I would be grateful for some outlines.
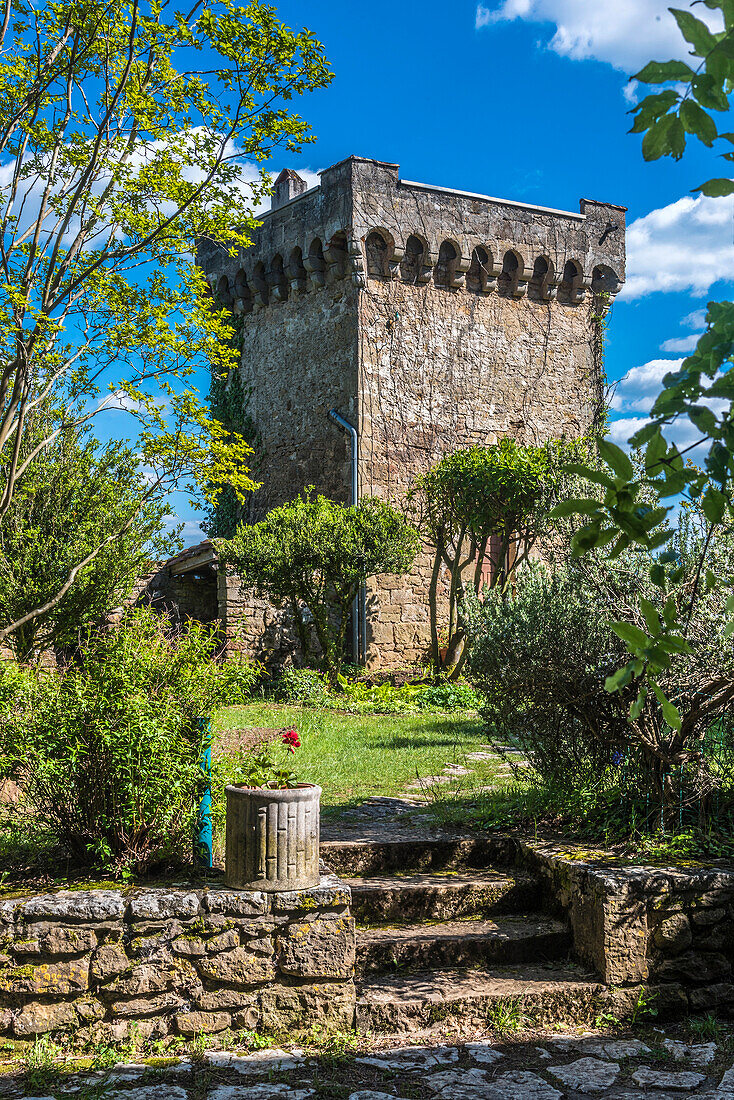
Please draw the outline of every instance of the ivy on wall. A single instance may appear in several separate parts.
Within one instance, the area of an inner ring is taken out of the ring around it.
[[[218,421],[232,434],[236,433],[243,437],[255,451],[249,458],[248,465],[252,478],[257,481],[263,458],[261,440],[253,419],[247,410],[251,391],[244,384],[239,369],[223,373],[212,363],[208,403],[212,417]],[[200,525],[209,538],[232,538],[238,525],[249,517],[251,500],[244,504],[238,500],[233,488],[225,486],[218,496],[216,503],[206,507],[206,520]],[[241,354],[243,346],[244,317],[232,315],[230,321],[233,344]]]

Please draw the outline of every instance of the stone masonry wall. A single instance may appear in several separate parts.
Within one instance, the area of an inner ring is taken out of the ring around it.
[[[615,865],[602,853],[577,851],[519,841],[518,861],[528,865],[545,879],[549,901],[571,920],[576,958],[591,967],[612,990],[621,1014],[634,1006],[642,990],[647,1003],[662,1015],[720,1009],[734,1015],[734,869],[710,867],[667,868]]]
[[[507,434],[528,443],[586,432],[598,408],[602,383],[598,328],[592,322],[624,282],[624,207],[584,200],[579,213],[552,210],[400,180],[397,165],[352,156],[322,172],[320,186],[304,192],[286,172],[277,181],[274,209],[265,215],[251,247],[234,255],[208,243],[197,255],[213,293],[242,321],[242,376],[258,435],[260,490],[254,503],[253,519],[312,484],[336,500],[350,499],[350,441],[327,417],[333,407],[359,431],[359,492],[400,502],[412,478],[450,449],[493,442]],[[429,640],[427,594],[430,558],[424,551],[409,578],[377,577],[368,588],[368,665],[403,665],[423,657]],[[240,591],[225,616],[230,634],[236,619],[248,619],[246,649],[265,648],[276,664],[291,655],[287,617]],[[251,623],[277,637],[277,645],[257,643]]]
[[[68,891],[0,902],[0,1032],[19,1038],[73,1028],[76,1041],[117,1041],[128,1037],[133,1026],[144,1037],[175,1033],[185,1036],[242,1028],[306,1028],[315,1023],[344,1028],[353,1023],[355,997],[353,977],[355,938],[349,887],[329,875],[314,889],[290,893],[264,894],[212,888],[207,890],[157,889]]]

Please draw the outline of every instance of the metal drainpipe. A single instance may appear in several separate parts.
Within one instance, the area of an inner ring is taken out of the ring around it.
[[[352,460],[351,477],[351,502],[353,506],[357,505],[359,500],[358,483],[358,434],[356,428],[338,413],[335,408],[329,411],[329,417],[343,430],[348,433],[351,439],[351,456]],[[360,658],[359,603],[360,603],[358,595],[353,601],[352,610],[352,632],[353,658],[357,664]],[[366,631],[366,622],[362,626]]]

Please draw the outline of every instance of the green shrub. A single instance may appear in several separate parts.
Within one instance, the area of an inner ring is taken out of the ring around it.
[[[282,701],[306,706],[323,707],[334,703],[334,699],[329,690],[327,675],[311,669],[288,667],[282,670],[275,689],[276,698]]]
[[[592,780],[595,785],[629,739],[624,700],[605,691],[605,677],[617,667],[624,645],[608,629],[609,613],[601,595],[572,570],[560,568],[553,572],[536,562],[519,571],[514,589],[503,598],[491,592],[484,604],[474,603],[469,613],[471,680],[484,697],[480,712],[487,725],[489,735],[505,743],[509,739],[520,746],[540,778],[560,788],[582,788]]]
[[[217,642],[211,631],[195,622],[177,634],[166,633],[165,622],[148,608],[129,613],[118,629],[82,640],[75,661],[57,673],[41,670],[20,673],[12,665],[0,669],[0,774],[14,779],[21,785],[24,807],[51,827],[72,858],[110,868],[144,869],[163,861],[191,858],[193,818],[203,779],[198,763],[204,738],[200,716],[207,716],[228,700],[229,680],[226,668],[213,661]]]

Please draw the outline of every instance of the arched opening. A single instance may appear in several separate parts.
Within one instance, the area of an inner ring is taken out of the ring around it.
[[[592,292],[596,295],[606,294],[615,295],[619,291],[621,283],[619,278],[612,268],[605,265],[598,265],[593,270],[592,275],[591,286]]]
[[[240,311],[244,313],[249,313],[252,308],[252,294],[248,284],[246,273],[242,268],[236,273],[234,288],[235,304],[240,303]]]
[[[498,293],[505,296],[512,295],[517,287],[520,270],[520,262],[516,253],[508,249],[503,258],[502,271],[498,278]]]
[[[306,268],[310,275],[313,287],[320,287],[324,285],[324,281],[325,262],[323,252],[322,242],[319,238],[315,238],[311,243],[309,247],[308,257],[305,261]]]
[[[306,288],[307,272],[303,262],[302,251],[300,247],[296,246],[291,251],[288,262],[287,271],[293,289],[301,291]]]
[[[470,264],[466,277],[466,285],[468,290],[473,293],[481,293],[486,290],[489,276],[489,255],[486,249],[482,246],[478,246],[473,249]]]
[[[341,278],[347,273],[349,255],[348,254],[348,243],[345,231],[339,231],[331,238],[327,252],[326,258]]]
[[[553,264],[546,256],[538,256],[534,262],[533,273],[529,283],[529,291],[532,297],[547,300],[550,296],[550,281],[553,275]]]
[[[456,266],[459,256],[456,246],[450,241],[443,241],[440,246],[437,265],[436,265],[434,278],[437,285],[444,286],[450,286],[453,282]]]
[[[564,266],[563,276],[558,295],[560,301],[568,304],[580,301],[582,296],[582,269],[580,264],[574,260],[568,260]]]
[[[387,273],[388,246],[383,236],[378,231],[372,231],[367,236],[365,244],[367,275],[375,277],[386,277]]]
[[[226,275],[222,275],[218,281],[216,296],[220,305],[231,310],[234,304],[234,300],[229,288],[229,283]]]
[[[267,305],[269,301],[269,290],[265,268],[263,261],[257,261],[253,269],[252,283],[256,293],[263,305]]]
[[[415,284],[419,281],[425,262],[426,247],[423,241],[412,233],[407,239],[403,259],[400,266],[400,274],[402,279],[408,283]]]
[[[282,256],[277,254],[272,258],[270,270],[269,282],[273,292],[273,297],[277,300],[284,301],[288,298],[289,290],[289,284],[285,274]]]

